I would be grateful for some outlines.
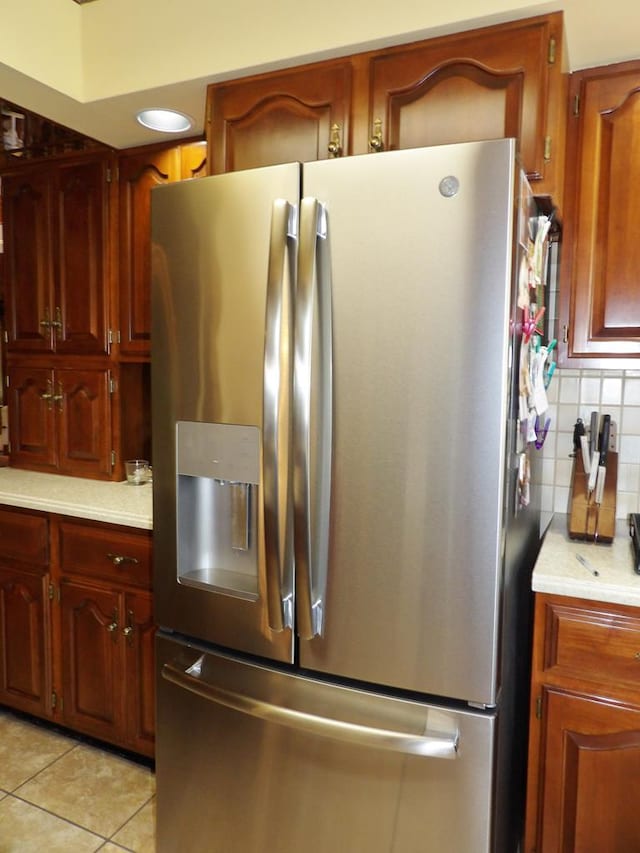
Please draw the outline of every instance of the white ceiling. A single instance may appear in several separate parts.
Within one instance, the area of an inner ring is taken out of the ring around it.
[[[206,84],[260,71],[519,18],[560,10],[564,10],[570,70],[640,57],[640,16],[636,0],[566,0],[557,3],[538,0],[453,0],[437,5],[418,0],[362,0],[345,4],[344,0],[279,0],[272,4],[247,0],[219,4],[212,0],[167,0],[160,6],[153,0],[97,0],[80,5],[69,0],[23,0],[20,4],[0,0],[3,36],[0,45],[0,96],[120,149],[159,140],[163,136],[137,125],[133,114],[142,107],[167,106],[183,110],[195,118],[195,134],[203,134]]]

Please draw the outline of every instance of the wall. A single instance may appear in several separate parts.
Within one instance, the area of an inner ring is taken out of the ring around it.
[[[588,430],[591,412],[595,410],[602,414],[610,414],[617,430],[618,478],[616,513],[618,518],[625,518],[631,512],[640,512],[640,364],[639,369],[625,371],[560,369],[555,372],[548,390],[551,424],[543,449],[542,484],[542,510],[566,513],[568,508],[573,459],[573,431],[577,418],[581,418]],[[556,304],[557,292],[552,290],[549,296],[550,326],[557,328]],[[556,280],[552,272],[551,279]]]

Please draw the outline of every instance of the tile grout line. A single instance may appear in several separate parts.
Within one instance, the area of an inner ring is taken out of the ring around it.
[[[140,805],[140,807],[127,818],[122,825],[121,825],[110,835],[108,840],[112,841],[113,843],[118,844],[128,850],[131,849],[118,842],[113,841],[115,835],[119,832],[132,820],[156,797],[155,791],[145,802]]]
[[[104,843],[108,842],[110,839],[83,826],[46,808],[23,798],[13,793],[9,793],[5,799],[12,798],[28,806],[40,811],[66,823],[91,835],[103,842],[100,847],[104,846]],[[101,848],[96,848],[97,850]]]

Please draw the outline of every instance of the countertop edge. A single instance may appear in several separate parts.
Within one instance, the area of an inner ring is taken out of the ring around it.
[[[608,544],[598,544],[570,538],[567,531],[567,516],[560,514],[555,516],[544,535],[540,551],[532,573],[531,587],[534,592],[552,594],[631,606],[640,606],[640,576],[633,570],[632,548],[628,524],[620,519],[617,523],[614,541]],[[591,568],[585,567],[577,558],[578,553],[587,560]],[[590,573],[592,568],[598,572],[597,576]]]

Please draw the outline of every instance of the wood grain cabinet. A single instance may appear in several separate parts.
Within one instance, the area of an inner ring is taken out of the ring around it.
[[[333,60],[210,86],[208,92],[208,148],[210,153],[212,174],[296,161],[307,162],[351,153],[350,133],[352,66],[351,60]]]
[[[71,727],[147,755],[153,755],[154,732],[153,645],[155,630],[152,617],[151,578],[151,538],[144,534],[64,520],[59,527],[60,557],[60,620],[62,675],[62,721]]]
[[[560,203],[564,154],[564,128],[567,80],[562,15],[559,13],[305,66],[210,86],[208,93],[208,140],[214,173],[299,160],[303,162],[331,157],[436,144],[513,136],[519,139],[522,162],[539,194],[551,194]]]
[[[20,710],[42,716],[49,716],[52,710],[51,689],[50,598],[48,522],[46,516],[10,509],[0,508],[0,702]]]
[[[550,194],[559,202],[564,152],[564,117],[567,77],[561,14],[557,13],[385,50],[371,58],[369,93],[369,148],[392,150],[422,146],[511,137],[518,138],[521,161],[537,194]]]
[[[560,853],[564,851],[623,853],[640,849],[640,823],[636,815],[640,787],[640,614],[636,608],[543,594],[536,595],[525,849],[527,853]]]
[[[82,367],[75,368],[59,366],[53,368],[21,363],[9,365],[7,372],[7,396],[11,444],[10,458],[12,464],[21,467],[100,479],[111,479],[112,470],[111,391],[111,371],[107,369]]]
[[[179,180],[200,177],[206,174],[206,150],[204,142],[192,142],[179,145],[146,146],[121,153],[118,158],[119,239],[119,355],[124,361],[150,357],[151,311],[150,307],[151,257],[151,192],[154,187]]]
[[[43,353],[104,354],[108,352],[108,311],[109,159],[107,155],[92,155],[90,159],[72,160],[16,169],[2,177],[4,244],[5,250],[7,350],[11,353]]]
[[[151,572],[151,532],[0,506],[0,703],[53,721],[77,731],[151,757],[154,752],[155,715],[154,626]]]
[[[568,122],[566,226],[563,248],[560,321],[565,330],[559,356],[568,367],[636,367],[640,356],[640,244],[638,240],[640,225],[640,197],[637,192],[640,174],[640,60],[577,72],[571,77],[570,114]]]

